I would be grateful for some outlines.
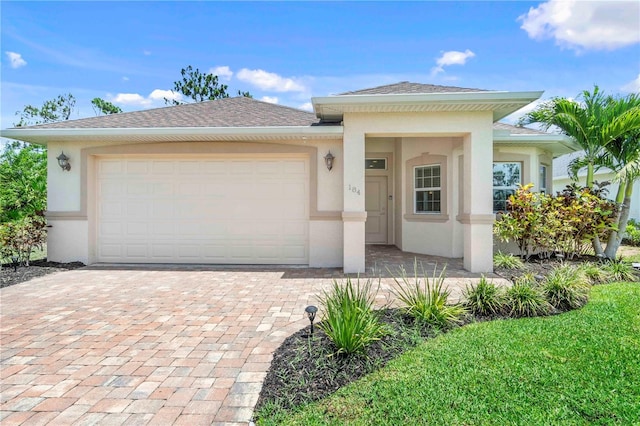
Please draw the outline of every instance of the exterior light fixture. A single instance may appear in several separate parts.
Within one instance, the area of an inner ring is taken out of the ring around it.
[[[71,167],[69,161],[69,157],[65,155],[63,151],[62,152],[57,158],[59,166],[61,167],[63,171],[70,171]]]
[[[331,171],[333,166],[333,162],[335,158],[335,156],[329,151],[327,155],[324,158],[326,166],[329,171]]]
[[[318,309],[316,306],[310,305],[305,308],[305,312],[307,315],[310,321],[310,333],[308,337],[312,337],[313,335],[314,328],[313,323],[317,313]]]

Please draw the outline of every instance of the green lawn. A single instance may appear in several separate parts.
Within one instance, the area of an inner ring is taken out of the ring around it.
[[[486,322],[469,325],[431,340],[398,358],[381,370],[341,390],[325,400],[299,408],[295,413],[264,409],[259,413],[259,424],[345,424],[368,425],[372,424],[497,425],[521,424],[525,425],[640,424],[640,283],[618,283],[593,287],[590,301],[583,309],[551,317]]]

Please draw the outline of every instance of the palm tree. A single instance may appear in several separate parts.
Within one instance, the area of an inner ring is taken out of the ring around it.
[[[583,151],[583,155],[572,162],[569,167],[571,176],[577,176],[578,171],[586,167],[587,173],[586,186],[592,188],[594,172],[598,166],[598,160],[603,152],[604,143],[601,139],[600,133],[607,97],[595,86],[593,93],[585,90],[582,94],[583,103],[568,98],[556,98],[544,103],[521,118],[519,125],[539,123],[545,131],[553,127],[557,128],[562,133],[574,139]]]
[[[594,249],[597,255],[603,255],[609,258],[614,258],[623,236],[628,218],[630,198],[633,184],[640,176],[640,154],[639,150],[640,120],[640,99],[636,93],[623,98],[605,96],[596,85],[592,93],[586,90],[582,92],[582,102],[564,98],[554,98],[527,114],[520,120],[520,124],[540,123],[545,130],[555,126],[564,134],[574,139],[584,152],[582,156],[572,162],[569,166],[569,172],[576,180],[578,171],[587,167],[586,187],[592,188],[594,171],[602,167],[607,167],[613,170],[621,184],[615,201],[622,206],[616,217],[617,231],[611,232],[605,253],[598,238],[594,239]]]
[[[608,129],[610,142],[605,146],[605,151],[599,161],[603,165],[615,172],[615,180],[619,182],[619,186],[615,201],[621,206],[616,219],[617,227],[610,234],[604,254],[608,258],[615,258],[618,249],[623,239],[629,217],[630,203],[634,185],[640,178],[640,95],[632,94],[622,98],[609,97],[607,110],[610,116]]]

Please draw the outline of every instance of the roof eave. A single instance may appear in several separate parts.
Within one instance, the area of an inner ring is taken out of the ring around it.
[[[532,134],[521,134],[499,135],[494,135],[493,139],[495,145],[523,144],[521,145],[541,146],[550,151],[555,155],[561,155],[581,150],[579,146],[573,139],[565,135],[549,134],[542,134],[538,135]]]
[[[88,138],[95,140],[110,140],[128,138],[143,139],[148,142],[159,141],[165,141],[173,137],[182,141],[191,140],[195,141],[218,140],[237,140],[245,138],[253,140],[313,138],[326,139],[337,139],[342,137],[343,131],[342,126],[274,126],[272,127],[174,127],[152,128],[60,128],[31,129],[21,128],[0,130],[0,135],[4,137],[39,144],[46,145],[48,141],[81,140]]]
[[[488,110],[494,110],[494,122],[540,98],[544,91],[509,92],[505,91],[482,91],[480,92],[466,92],[444,93],[411,94],[375,95],[346,95],[323,97],[312,97],[312,104],[317,117],[324,120],[335,121],[341,120],[346,110],[354,112],[360,109],[370,112],[377,107],[381,109],[385,106],[401,106],[405,108],[418,107],[423,108],[430,105],[446,110],[447,106],[459,110],[466,105],[470,106],[485,105]]]

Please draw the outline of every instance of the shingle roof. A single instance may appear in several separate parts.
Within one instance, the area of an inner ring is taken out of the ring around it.
[[[235,97],[216,100],[138,111],[45,124],[28,127],[35,129],[76,128],[136,128],[203,127],[268,127],[291,126],[309,126],[319,123],[318,118],[312,113],[284,106],[268,103],[245,97]]]
[[[495,130],[496,129],[501,130],[506,130],[513,134],[518,134],[539,135],[549,135],[549,133],[529,128],[525,127],[514,126],[506,123],[499,122],[495,122],[493,126]]]
[[[338,96],[351,95],[374,95],[397,94],[417,94],[440,93],[480,92],[487,91],[482,89],[466,88],[417,83],[404,81],[397,83],[359,90],[346,92],[338,94]]]

